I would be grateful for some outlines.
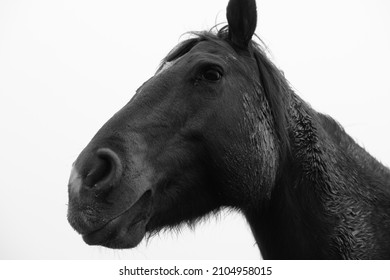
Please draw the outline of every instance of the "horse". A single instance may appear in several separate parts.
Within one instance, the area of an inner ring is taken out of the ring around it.
[[[282,72],[269,59],[263,46],[254,39],[257,22],[257,9],[255,0],[230,0],[227,6],[227,25],[217,30],[193,32],[191,37],[178,44],[163,60],[155,75],[145,82],[127,104],[105,123],[80,154],[73,165],[68,185],[68,221],[88,245],[99,245],[115,249],[134,248],[147,236],[158,232],[162,229],[174,229],[184,224],[193,226],[200,220],[225,208],[234,209],[244,214],[264,259],[390,259],[390,171],[355,142],[333,118],[316,111],[296,94]]]

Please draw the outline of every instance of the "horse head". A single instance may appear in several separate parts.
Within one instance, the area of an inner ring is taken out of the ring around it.
[[[227,206],[245,209],[255,197],[266,197],[275,181],[280,148],[269,103],[259,76],[259,58],[253,54],[254,44],[251,40],[256,27],[256,1],[244,1],[230,0],[227,9],[228,26],[215,33],[199,32],[173,49],[163,61],[156,74],[142,85],[131,100],[101,128],[75,161],[69,183],[69,202],[68,221],[82,235],[86,243],[114,248],[129,248],[137,246],[146,233],[156,231],[164,227],[174,227],[183,223],[193,223],[206,214]],[[260,172],[253,174],[254,166],[261,166]],[[262,186],[254,191],[253,184]]]

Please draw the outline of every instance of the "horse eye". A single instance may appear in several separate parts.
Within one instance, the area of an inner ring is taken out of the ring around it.
[[[202,76],[204,79],[210,81],[215,82],[221,79],[222,75],[220,71],[216,69],[209,69],[205,71]]]

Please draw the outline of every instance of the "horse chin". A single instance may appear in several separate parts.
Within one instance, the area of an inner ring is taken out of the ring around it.
[[[146,192],[133,206],[98,229],[83,235],[83,240],[89,245],[98,245],[114,249],[123,249],[136,247],[142,240],[146,232],[146,226],[150,218],[150,211],[145,211],[145,209],[151,209],[151,197],[150,192]]]

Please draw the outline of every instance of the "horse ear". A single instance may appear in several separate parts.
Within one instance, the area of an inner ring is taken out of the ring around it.
[[[229,29],[229,39],[234,45],[244,49],[248,47],[250,41],[255,31],[257,22],[256,0],[230,0],[227,7],[227,17]]]

